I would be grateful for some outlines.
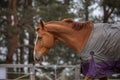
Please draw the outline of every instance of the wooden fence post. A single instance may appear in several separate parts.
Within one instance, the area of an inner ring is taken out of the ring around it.
[[[34,65],[31,65],[30,70],[30,80],[35,80],[35,69]]]
[[[75,80],[80,80],[80,64],[77,64],[75,68]]]

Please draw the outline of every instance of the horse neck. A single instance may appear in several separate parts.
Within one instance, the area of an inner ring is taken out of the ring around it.
[[[60,41],[75,49],[77,52],[80,52],[84,47],[87,42],[89,37],[92,30],[92,27],[88,27],[90,28],[84,28],[79,31],[73,30],[72,30],[69,32],[70,31],[66,32],[67,31],[60,33],[59,32],[54,34],[58,39]]]

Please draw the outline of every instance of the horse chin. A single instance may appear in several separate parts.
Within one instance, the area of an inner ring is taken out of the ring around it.
[[[44,55],[41,54],[43,53],[38,53],[38,55],[34,56],[34,59],[36,63],[40,63],[40,64],[45,61],[45,59]]]
[[[36,63],[43,64],[41,63],[45,62],[45,57],[43,55],[42,58],[36,59],[35,60]]]

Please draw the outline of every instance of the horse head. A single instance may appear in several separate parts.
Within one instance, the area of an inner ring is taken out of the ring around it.
[[[43,57],[49,50],[54,44],[55,43],[55,39],[54,35],[47,31],[46,32],[45,24],[41,19],[40,24],[40,26],[36,29],[37,35],[34,49],[34,58],[36,61],[40,61],[40,62],[44,60],[44,57]]]

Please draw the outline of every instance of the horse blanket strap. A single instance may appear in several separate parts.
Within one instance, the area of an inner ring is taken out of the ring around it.
[[[91,34],[89,39],[84,48],[81,52],[80,54],[81,64],[81,72],[85,75],[89,77],[95,78],[99,78],[107,76],[115,73],[119,73],[120,71],[120,23],[113,24],[109,24],[105,23],[106,24],[101,23],[97,23],[96,25],[95,23]]]

